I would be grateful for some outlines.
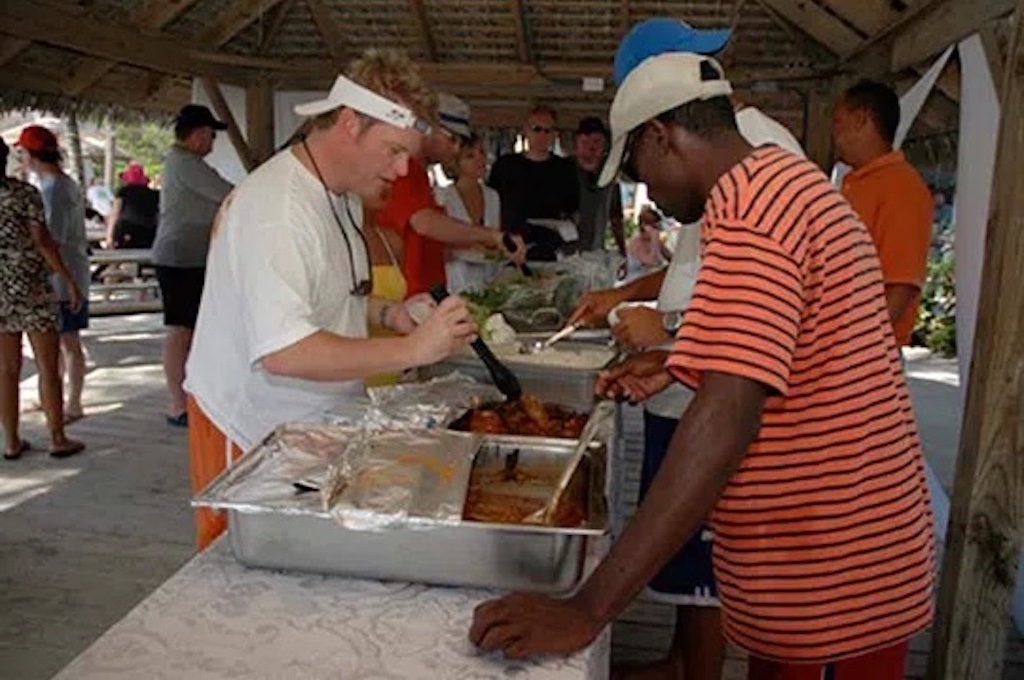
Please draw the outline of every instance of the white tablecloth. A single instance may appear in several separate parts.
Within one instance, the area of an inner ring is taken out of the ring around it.
[[[331,680],[476,680],[512,677],[528,680],[595,680],[607,678],[611,634],[607,631],[589,648],[571,658],[511,663],[495,656],[480,656],[466,639],[473,608],[492,594],[485,591],[369,581],[248,569],[236,562],[224,540],[193,559],[57,675],[57,680],[138,680],[198,680],[219,678]]]

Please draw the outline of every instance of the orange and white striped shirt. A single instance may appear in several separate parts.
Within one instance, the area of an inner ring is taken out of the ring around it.
[[[867,229],[815,164],[775,147],[761,147],[723,176],[710,194],[705,213],[702,266],[668,368],[678,380],[697,389],[703,371],[721,372],[758,381],[770,389],[759,434],[713,510],[714,570],[722,601],[725,631],[731,640],[763,659],[816,663],[856,656],[902,641],[925,628],[932,620],[935,553],[933,524],[919,437],[886,306],[878,257]]]

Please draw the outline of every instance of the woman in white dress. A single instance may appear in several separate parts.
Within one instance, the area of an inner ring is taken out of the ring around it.
[[[473,225],[500,228],[500,199],[497,192],[484,184],[487,168],[487,157],[482,138],[474,132],[463,141],[459,155],[453,167],[445,169],[455,182],[437,190],[437,199],[451,218]],[[482,287],[488,279],[500,270],[500,264],[488,262],[483,252],[478,250],[459,250],[452,253],[446,267],[446,275],[450,292],[457,292]]]

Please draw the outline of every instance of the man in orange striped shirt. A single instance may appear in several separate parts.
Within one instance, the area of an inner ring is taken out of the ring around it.
[[[704,219],[701,269],[674,348],[664,364],[606,377],[603,388],[641,400],[678,379],[697,393],[680,421],[669,450],[637,514],[598,569],[578,593],[565,601],[518,593],[480,606],[475,615],[470,638],[485,650],[501,649],[511,657],[571,652],[589,643],[612,621],[709,514],[715,537],[713,558],[726,636],[750,653],[750,680],[902,680],[908,639],[931,623],[935,552],[930,505],[919,439],[891,328],[877,255],[865,226],[815,165],[774,146],[752,148],[738,133],[728,96],[732,90],[714,59],[673,52],[646,59],[621,84],[611,111],[613,146],[601,181],[609,181],[619,168],[648,185],[652,198],[684,223]]]

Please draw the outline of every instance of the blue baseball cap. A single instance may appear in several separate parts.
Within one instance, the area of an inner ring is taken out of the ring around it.
[[[678,19],[663,17],[647,19],[635,25],[623,39],[618,48],[614,60],[613,75],[616,86],[621,85],[626,76],[637,66],[647,58],[668,52],[686,52],[707,55],[714,55],[725,47],[731,36],[731,31],[727,29],[711,30],[699,30]]]

